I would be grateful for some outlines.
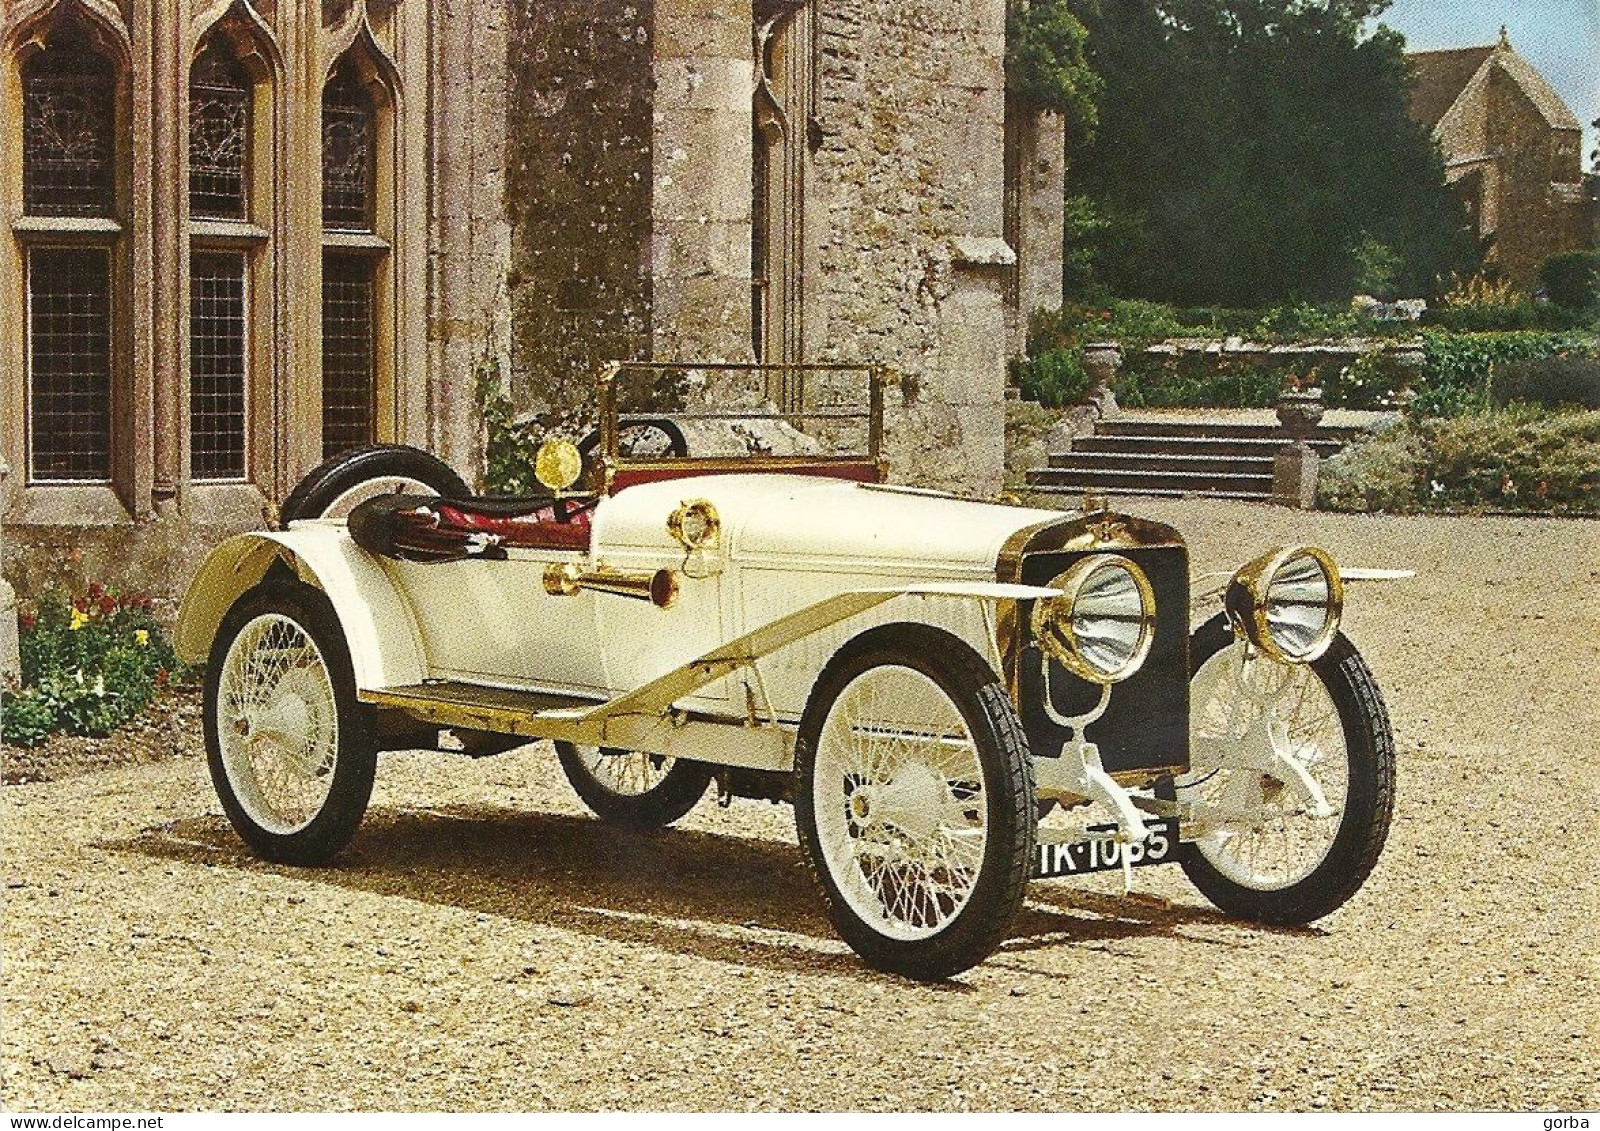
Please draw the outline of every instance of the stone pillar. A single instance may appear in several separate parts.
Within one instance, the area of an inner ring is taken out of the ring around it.
[[[1064,228],[1065,124],[1062,115],[1052,112],[1029,112],[1021,124],[1017,218],[1017,310],[1020,332],[1025,335],[1029,319],[1036,310],[1059,310],[1062,301]]]
[[[1312,509],[1315,505],[1319,458],[1308,442],[1325,414],[1320,388],[1302,391],[1286,391],[1280,395],[1277,407],[1277,416],[1290,441],[1274,457],[1273,502],[1299,509]]]
[[[747,360],[751,354],[752,75],[752,0],[656,0],[654,7],[654,98],[652,162],[653,355],[658,360]]]
[[[511,367],[508,275],[511,259],[511,229],[505,209],[508,93],[507,16],[503,0],[476,0],[461,6],[439,5],[431,22],[430,124],[434,141],[434,167],[430,185],[432,286],[428,297],[430,330],[428,446],[472,483],[482,469],[481,432],[475,385],[478,372],[486,367],[508,376]]]
[[[17,610],[17,602],[15,592],[9,581],[0,575],[0,682],[9,682],[20,678],[20,667]],[[0,499],[4,499],[4,485],[10,469],[4,457],[0,455]],[[3,559],[4,540],[3,535],[4,515],[0,512],[0,559]]]

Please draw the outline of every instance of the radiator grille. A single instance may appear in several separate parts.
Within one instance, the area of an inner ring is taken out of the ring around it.
[[[1103,764],[1109,772],[1188,764],[1188,554],[1181,545],[1116,551],[1144,569],[1156,594],[1157,618],[1154,641],[1146,664],[1133,676],[1113,688],[1108,712],[1087,729],[1086,738],[1099,746]],[[1049,718],[1043,707],[1042,655],[1029,639],[1022,652],[1019,685],[1020,711],[1034,756],[1057,757],[1068,733]],[[1049,681],[1056,710],[1066,716],[1088,712],[1098,700],[1099,688],[1052,664]],[[1026,584],[1044,585],[1087,553],[1040,553],[1024,557],[1021,580]],[[1026,632],[1033,603],[1021,604],[1021,629]]]

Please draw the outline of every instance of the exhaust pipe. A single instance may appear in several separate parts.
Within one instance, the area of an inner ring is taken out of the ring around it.
[[[545,591],[552,596],[572,596],[584,590],[607,593],[650,602],[658,608],[668,608],[678,595],[678,580],[672,570],[660,569],[652,572],[620,570],[608,567],[584,570],[572,563],[553,563],[547,567],[543,578]]]

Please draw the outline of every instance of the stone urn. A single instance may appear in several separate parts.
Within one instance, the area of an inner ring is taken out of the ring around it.
[[[1274,456],[1273,497],[1277,503],[1302,509],[1314,507],[1318,474],[1318,455],[1309,443],[1325,413],[1321,389],[1285,389],[1277,401],[1277,416],[1290,441]]]
[[[1112,385],[1124,358],[1117,342],[1093,342],[1082,347],[1082,362],[1084,370],[1090,381],[1090,385],[1085,396],[1085,403],[1094,407],[1098,416],[1104,418],[1116,415],[1120,411]]]
[[[1281,425],[1291,440],[1302,443],[1312,438],[1325,413],[1322,390],[1318,388],[1298,390],[1285,390],[1277,400],[1276,413]]]

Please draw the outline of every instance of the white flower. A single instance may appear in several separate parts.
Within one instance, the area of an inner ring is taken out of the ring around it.
[[[104,697],[106,693],[105,683],[103,675],[97,675],[93,688],[94,693],[98,697]]]
[[[1432,495],[1437,496],[1443,494],[1445,490],[1444,484],[1437,480],[1432,480],[1430,484],[1430,490]]]

